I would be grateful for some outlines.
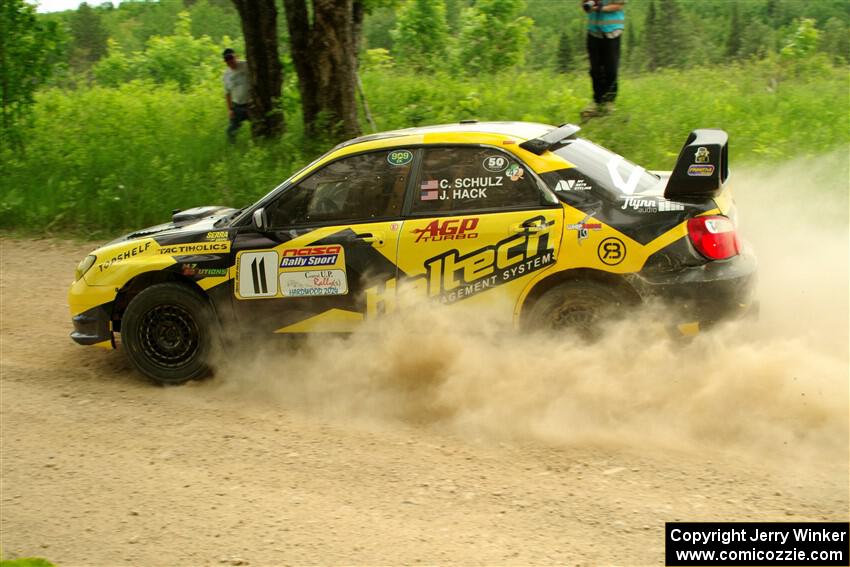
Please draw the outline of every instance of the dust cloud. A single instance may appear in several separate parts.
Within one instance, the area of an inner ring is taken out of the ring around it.
[[[686,344],[669,340],[655,322],[657,313],[643,313],[610,327],[602,340],[590,347],[570,336],[515,335],[478,314],[428,307],[407,310],[376,323],[347,338],[313,337],[285,351],[273,345],[221,364],[213,387],[247,400],[262,400],[300,411],[352,421],[390,426],[402,422],[437,428],[478,439],[523,440],[564,445],[592,443],[689,450],[708,447],[780,459],[846,463],[848,447],[848,186],[847,154],[837,154],[771,168],[734,170],[732,179],[738,210],[740,234],[752,244],[759,258],[760,319],[724,324]]]

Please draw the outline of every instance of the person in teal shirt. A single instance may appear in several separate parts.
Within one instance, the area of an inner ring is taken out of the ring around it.
[[[582,111],[582,117],[586,118],[603,115],[613,111],[618,87],[617,79],[620,54],[620,40],[624,30],[625,18],[624,7],[627,0],[582,0],[582,7],[587,13],[587,46],[593,90],[593,103]]]

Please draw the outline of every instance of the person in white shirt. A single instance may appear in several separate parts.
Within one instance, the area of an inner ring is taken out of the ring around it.
[[[229,115],[229,123],[226,132],[229,143],[235,143],[236,133],[243,122],[250,119],[250,103],[251,99],[249,74],[247,62],[239,60],[233,49],[227,48],[222,53],[224,61],[227,66],[223,76],[225,94]]]

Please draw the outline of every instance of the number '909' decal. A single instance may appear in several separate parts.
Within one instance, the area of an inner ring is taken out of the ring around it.
[[[387,161],[392,165],[399,166],[409,164],[413,158],[413,152],[409,150],[395,150],[390,152],[387,157]]]

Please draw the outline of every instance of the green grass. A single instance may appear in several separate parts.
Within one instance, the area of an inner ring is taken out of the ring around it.
[[[7,560],[0,560],[0,567],[56,567],[53,563],[41,558],[19,558],[21,559]]]
[[[236,147],[228,148],[224,139],[226,116],[220,84],[216,79],[182,92],[173,86],[133,81],[116,88],[93,86],[70,91],[56,89],[40,92],[23,154],[0,148],[0,228],[31,233],[107,235],[168,220],[172,209],[207,204],[243,206],[258,198],[315,156],[318,150],[306,151],[298,113],[287,112],[288,133],[278,142],[258,146],[250,141],[246,125]],[[674,71],[621,79],[617,113],[588,122],[582,134],[651,169],[669,169],[691,128],[716,127],[729,131],[731,163],[779,162],[796,156],[812,156],[849,146],[848,70],[819,64],[794,71],[771,61],[742,66]],[[553,123],[574,122],[589,98],[589,79],[585,73],[565,75],[543,72],[504,72],[499,75],[466,79],[447,76],[430,77],[389,70],[364,71],[362,80],[379,130],[476,118],[483,120],[523,120]],[[289,110],[298,105],[291,80],[285,98]]]

